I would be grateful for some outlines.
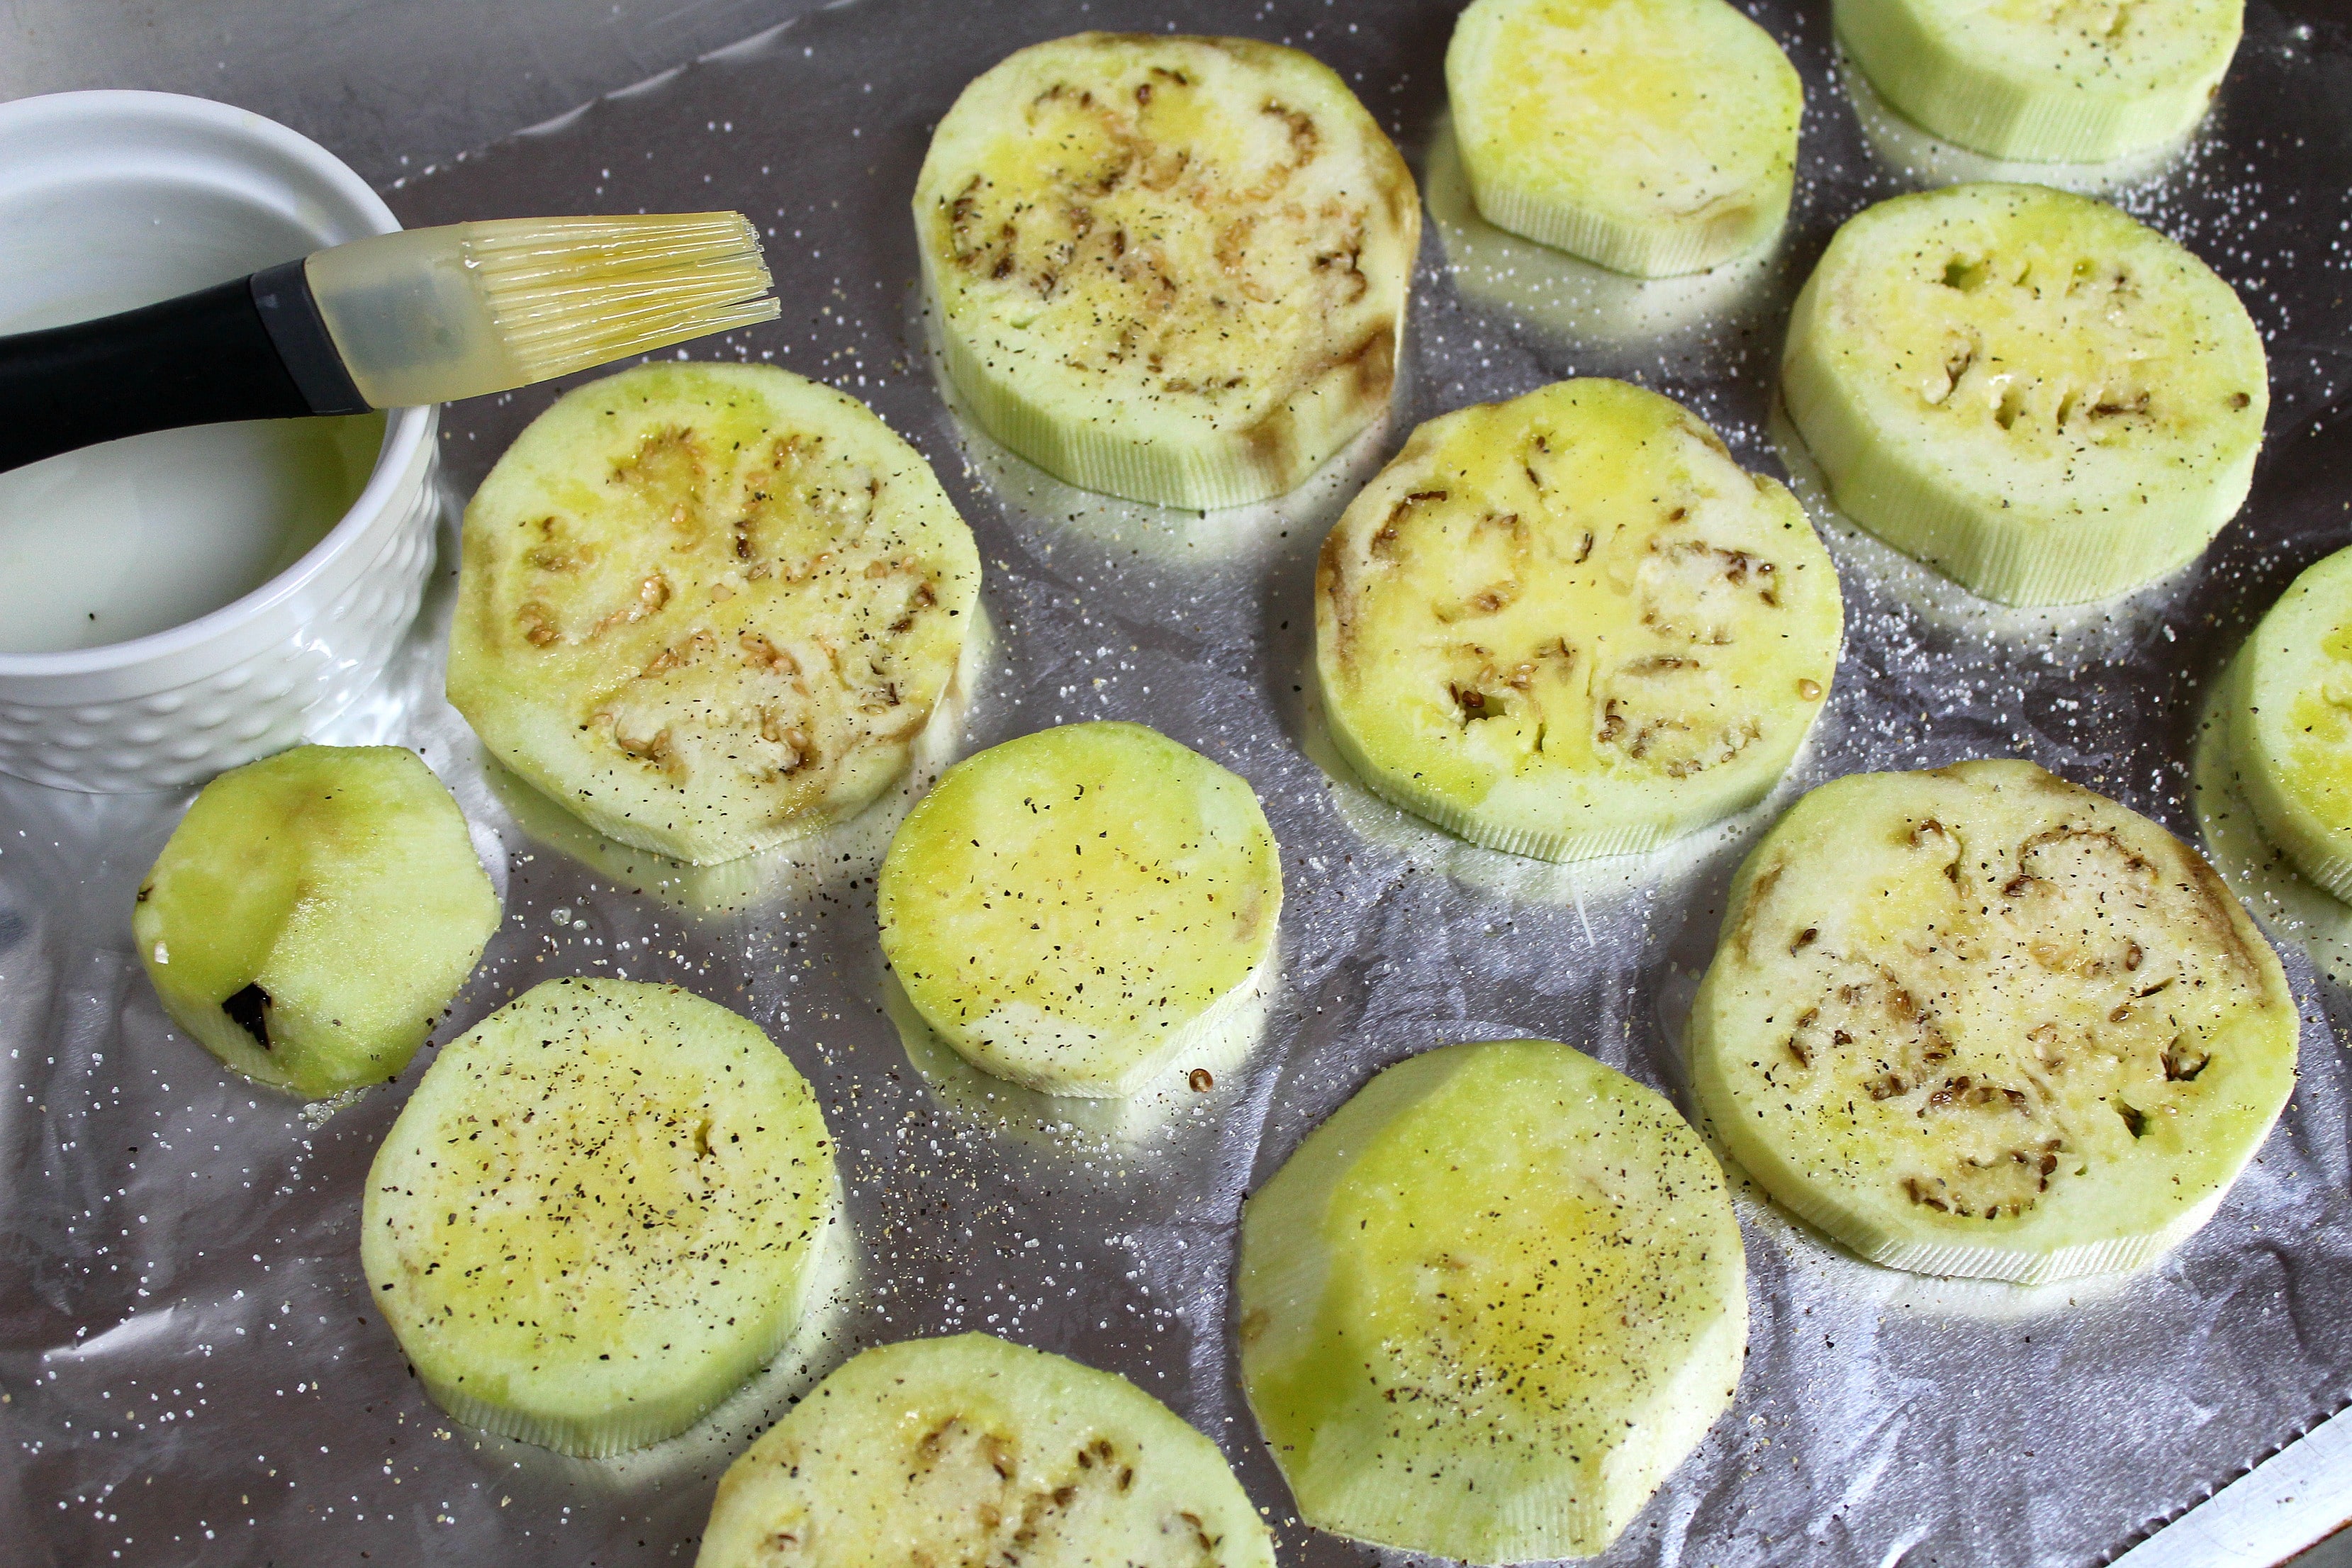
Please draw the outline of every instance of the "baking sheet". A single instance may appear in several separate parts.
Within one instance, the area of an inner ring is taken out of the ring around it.
[[[902,1031],[873,941],[872,870],[910,787],[850,829],[748,865],[694,873],[594,839],[493,769],[436,690],[453,556],[383,688],[319,738],[412,743],[456,790],[506,879],[507,921],[447,1026],[460,1029],[541,978],[576,972],[677,981],[757,1017],[817,1088],[840,1145],[856,1245],[835,1310],[763,1379],[685,1438],[607,1464],[570,1460],[457,1426],[425,1399],[364,1298],[355,1234],[364,1165],[419,1070],[323,1117],[236,1081],[167,1026],[128,948],[131,894],[186,797],[91,800],[0,782],[0,1557],[13,1563],[373,1561],[632,1563],[689,1560],[718,1472],[808,1381],[863,1343],[982,1328],[1126,1373],[1217,1438],[1274,1522],[1286,1563],[1382,1557],[1297,1525],[1234,1383],[1227,1290],[1239,1198],[1379,1066],[1444,1041],[1532,1033],[1568,1040],[1680,1095],[1676,1039],[1738,857],[1796,792],[1847,771],[2022,753],[2197,836],[2200,702],[2250,624],[2305,563],[2352,540],[2347,172],[2352,170],[2352,43],[2340,26],[2294,26],[2260,0],[2214,117],[2177,160],[2108,194],[2202,253],[2244,294],[2273,356],[2270,441],[2247,511],[2197,567],[2130,600],[2070,614],[1989,610],[1817,509],[1848,597],[1848,645],[1822,726],[1788,781],[1759,811],[1654,860],[1550,868],[1458,844],[1373,799],[1332,758],[1308,693],[1311,553],[1344,501],[1422,417],[1574,374],[1623,374],[1691,404],[1755,467],[1785,473],[1769,390],[1789,300],[1840,219],[1899,189],[1990,172],[1857,110],[1818,5],[1752,4],[1805,75],[1809,100],[1796,210],[1773,257],[1720,278],[1641,290],[1476,226],[1448,168],[1441,63],[1454,6],[1419,0],[916,5],[863,0],[830,8],[394,189],[406,223],[562,211],[740,205],[768,226],[785,319],[695,353],[767,359],[862,396],[929,457],[981,539],[992,638],[940,758],[1057,721],[1139,719],[1233,766],[1257,788],[1285,848],[1286,925],[1261,1046],[1212,1091],[1118,1116],[1005,1090]],[[929,128],[970,75],[1021,44],[1091,26],[1156,29],[1181,26],[1291,41],[1338,67],[1408,152],[1431,207],[1395,414],[1296,497],[1205,518],[1083,495],[1007,456],[961,418],[929,357],[906,204]],[[1605,1560],[1613,1564],[2098,1563],[2352,1399],[2352,1076],[2337,1036],[2352,1020],[2324,931],[2263,888],[2259,845],[2221,864],[2274,924],[2305,1012],[2302,1083],[2279,1130],[2210,1227],[2134,1279],[2044,1290],[1931,1281],[1858,1265],[1746,1194],[1752,1351],[1737,1405]],[[446,479],[461,498],[551,389],[446,410]]]

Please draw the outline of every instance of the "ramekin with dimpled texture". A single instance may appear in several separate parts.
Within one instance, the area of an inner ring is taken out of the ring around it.
[[[62,652],[0,655],[0,772],[51,786],[101,794],[178,787],[292,744],[372,682],[416,611],[433,556],[438,501],[435,481],[436,409],[390,410],[373,472],[342,519],[291,567],[229,605],[186,623],[121,643]],[[93,90],[0,103],[0,321],[19,316],[44,289],[89,289],[87,271],[67,281],[39,266],[41,238],[54,250],[58,219],[107,203],[131,203],[163,233],[185,238],[191,276],[173,278],[155,252],[125,257],[121,247],[88,247],[73,259],[78,269],[138,264],[156,278],[155,299],[287,259],[289,231],[313,248],[398,228],[391,210],[358,175],[316,143],[265,118],[206,100],[149,92]]]

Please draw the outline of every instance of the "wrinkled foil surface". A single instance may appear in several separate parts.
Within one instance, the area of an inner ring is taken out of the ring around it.
[[[853,0],[406,181],[389,195],[406,224],[565,212],[743,208],[767,230],[784,318],[690,352],[772,362],[862,397],[929,458],[981,540],[989,637],[917,777],[856,825],[738,866],[691,871],[599,839],[494,767],[439,692],[458,504],[554,387],[449,407],[443,417],[450,516],[426,612],[376,692],[317,738],[414,745],[457,794],[504,892],[506,921],[437,1038],[447,1038],[541,979],[578,973],[677,983],[754,1017],[816,1087],[841,1149],[852,1245],[835,1300],[772,1370],[683,1438],[606,1463],[573,1460],[461,1427],[428,1403],[366,1297],[356,1235],[365,1166],[431,1052],[389,1087],[317,1110],[240,1082],[167,1024],[129,947],[131,894],[188,797],[83,798],[0,782],[0,1558],[7,1562],[637,1563],[691,1560],[718,1474],[814,1379],[863,1344],[982,1329],[1126,1374],[1217,1439],[1273,1523],[1286,1563],[1386,1557],[1298,1524],[1235,1383],[1230,1291],[1240,1199],[1381,1066],[1447,1041],[1535,1035],[1570,1042],[1687,1102],[1678,1037],[1738,858],[1798,792],[1846,772],[2023,754],[2204,842],[2279,942],[2305,1015],[2301,1084],[2277,1131],[2207,1229],[2138,1277],[2042,1289],[1937,1281],[1861,1265],[1743,1188],[1752,1344],[1737,1403],[1603,1561],[1612,1564],[2085,1564],[2105,1561],[2352,1399],[2352,1154],[2346,914],[2278,868],[2206,744],[2208,696],[2251,624],[2303,566],[2352,540],[2351,41],[2343,24],[2294,27],[2260,0],[2212,117],[2179,153],[2132,171],[2041,171],[2097,189],[2200,253],[2243,295],[2273,356],[2269,440],[2246,510],[2197,565],[2128,599],[2071,612],[2006,612],[1971,599],[1834,517],[1776,416],[1771,384],[1790,299],[1839,221],[1906,188],[2006,173],[1894,121],[1838,62],[1823,5],[1748,4],[1798,63],[1809,94],[1795,210],[1770,257],[1703,278],[1637,288],[1478,225],[1445,126],[1442,58],[1455,7],[1443,0],[1052,0],[947,5]],[[1421,418],[1578,374],[1627,376],[1695,407],[1749,466],[1795,479],[1840,566],[1848,639],[1826,714],[1790,777],[1758,809],[1654,858],[1555,868],[1462,845],[1371,797],[1334,758],[1311,697],[1311,557],[1338,510]],[[1430,210],[1393,415],[1283,502],[1202,515],[1112,501],[1058,485],[975,431],[940,377],[920,300],[908,200],[929,131],[968,78],[1020,45],[1086,27],[1168,28],[1293,42],[1336,67],[1406,150]],[[1050,723],[1140,720],[1237,770],[1258,790],[1283,846],[1288,902],[1261,1044],[1204,1094],[1175,1091],[1128,1110],[1049,1100],[982,1079],[902,1023],[875,944],[873,875],[892,826],[940,762]]]

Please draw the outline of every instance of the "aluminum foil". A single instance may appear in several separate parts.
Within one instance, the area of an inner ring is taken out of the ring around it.
[[[2200,742],[2205,697],[2244,631],[2301,567],[2352,539],[2347,171],[2352,169],[2352,43],[2341,25],[2294,27],[2260,0],[2214,115],[2184,150],[2139,170],[2043,172],[2095,187],[2198,250],[2241,289],[2271,347],[2270,442],[2244,515],[2183,575],[2120,602],[2069,613],[2000,612],[1969,598],[1834,517],[1777,425],[1770,387],[1790,299],[1840,220],[1892,193],[1999,171],[1906,131],[1840,69],[1822,5],[1748,4],[1798,62],[1809,92],[1796,208],[1771,257],[1704,279],[1634,288],[1476,224],[1443,120],[1450,0],[1052,0],[942,5],[856,0],[813,15],[395,187],[404,220],[737,206],[768,227],[785,319],[693,352],[772,362],[861,396],[929,457],[981,539],[992,639],[922,774],[858,825],[753,862],[695,872],[602,841],[493,767],[439,693],[457,502],[553,388],[450,407],[443,428],[453,511],[427,611],[379,691],[319,738],[413,744],[455,789],[503,884],[507,918],[442,1037],[545,977],[583,973],[675,981],[756,1017],[817,1087],[841,1148],[855,1239],[834,1304],[775,1368],[686,1437],[605,1464],[572,1460],[459,1427],[427,1402],[365,1296],[355,1238],[364,1167],[424,1063],[349,1105],[311,1110],[235,1079],[166,1023],[129,949],[131,894],[187,797],[86,799],[0,783],[0,1561],[30,1565],[117,1562],[626,1563],[690,1560],[717,1475],[809,1382],[862,1344],[963,1329],[989,1330],[1127,1374],[1218,1439],[1273,1523],[1286,1563],[1383,1557],[1298,1524],[1234,1382],[1229,1287],[1240,1198],[1380,1066],[1445,1041],[1531,1034],[1567,1040],[1682,1097],[1677,1039],[1738,858],[1797,792],[1845,772],[2024,754],[2198,837],[2202,806],[2222,864],[2281,940],[2305,1016],[2301,1084],[2277,1131],[2210,1227],[2139,1277],[2045,1290],[1934,1281],[1859,1264],[1743,1190],[1752,1346],[1736,1405],[1605,1559],[1610,1564],[2084,1564],[2104,1561],[2352,1400],[2352,1091],[2340,913],[2278,871]],[[1752,467],[1793,476],[1815,510],[1848,596],[1847,646],[1826,715],[1790,777],[1762,807],[1653,860],[1552,868],[1461,845],[1374,799],[1333,758],[1310,697],[1310,560],[1323,531],[1418,419],[1591,373],[1633,378],[1696,407]],[[968,77],[1021,44],[1086,27],[1171,27],[1293,42],[1336,66],[1408,152],[1431,209],[1394,415],[1283,503],[1202,516],[1107,500],[1053,482],[974,431],[939,377],[920,306],[907,199],[930,129]],[[1258,789],[1284,847],[1288,901],[1261,1042],[1204,1095],[1173,1090],[1129,1111],[1055,1102],[980,1079],[906,1024],[876,952],[871,879],[892,823],[939,761],[1044,725],[1097,717],[1144,721],[1237,770]]]

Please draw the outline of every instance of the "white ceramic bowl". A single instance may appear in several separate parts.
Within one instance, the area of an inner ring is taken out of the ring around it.
[[[127,640],[55,651],[0,653],[0,772],[57,787],[104,794],[178,787],[291,744],[371,682],[415,613],[436,543],[436,409],[392,410],[369,478],[339,522],[288,568],[219,608]],[[60,323],[202,288],[322,247],[399,227],[387,205],[358,175],[316,143],[263,117],[209,100],[146,91],[86,91],[0,102],[0,333]],[[145,510],[166,526],[173,498],[167,485]]]

